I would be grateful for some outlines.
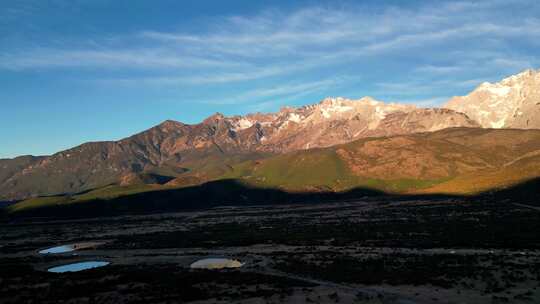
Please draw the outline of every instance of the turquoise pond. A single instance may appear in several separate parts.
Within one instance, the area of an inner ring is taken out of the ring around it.
[[[75,249],[74,245],[61,245],[63,246],[58,246],[49,248],[39,251],[40,254],[54,254],[70,252],[75,250]]]
[[[75,272],[106,266],[110,264],[110,262],[102,261],[84,261],[86,262],[81,262],[69,264],[64,265],[50,268],[49,267],[48,272],[56,273]]]

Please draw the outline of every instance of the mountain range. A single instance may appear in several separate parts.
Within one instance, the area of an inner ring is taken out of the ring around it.
[[[145,131],[118,141],[91,142],[48,156],[25,156],[0,160],[0,200],[21,200],[40,196],[73,197],[79,193],[114,187],[119,195],[128,190],[144,191],[201,184],[212,180],[232,178],[256,185],[286,189],[291,191],[320,190],[341,191],[359,186],[371,187],[391,192],[473,192],[501,186],[534,176],[540,162],[540,131],[525,129],[540,129],[540,71],[528,70],[495,83],[483,83],[466,96],[452,98],[442,108],[420,108],[407,104],[387,103],[367,97],[356,100],[341,98],[327,98],[316,104],[296,108],[286,107],[275,113],[260,113],[229,117],[216,113],[198,124],[187,124],[169,120]]]

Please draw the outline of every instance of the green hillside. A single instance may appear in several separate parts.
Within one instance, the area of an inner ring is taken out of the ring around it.
[[[142,183],[126,186],[113,185],[79,194],[27,199],[12,206],[8,209],[13,212],[46,206],[103,201],[152,192],[196,187],[209,181],[234,180],[252,189],[274,189],[291,193],[339,193],[359,189],[364,189],[399,195],[420,194],[439,194],[470,195],[506,188],[540,176],[540,130],[509,130],[463,129],[444,129],[438,132],[378,138],[369,138],[342,145],[327,148],[306,150],[279,155],[241,155],[224,158],[215,153],[205,156],[199,155],[185,162],[191,167],[175,179],[163,185]],[[226,193],[227,189],[222,187],[220,193]],[[238,199],[243,194],[238,190]]]

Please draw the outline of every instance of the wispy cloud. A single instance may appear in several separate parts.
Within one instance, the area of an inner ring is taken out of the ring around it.
[[[154,85],[158,86],[167,85],[196,85],[219,84],[235,82],[240,82],[259,79],[268,77],[284,75],[317,67],[318,65],[316,61],[304,61],[293,65],[255,66],[246,64],[246,68],[236,69],[230,72],[224,71],[217,71],[208,74],[194,75],[186,75],[182,76],[174,75],[146,77],[115,78],[111,79],[101,79],[99,82],[117,85],[117,84],[126,85]]]
[[[298,97],[317,92],[323,91],[333,86],[343,85],[347,78],[330,78],[324,80],[291,84],[287,84],[251,90],[240,94],[236,96],[227,98],[221,98],[213,100],[206,100],[205,103],[214,104],[238,104],[250,102],[259,102],[262,100],[270,98],[289,98],[293,95]],[[269,102],[265,100],[264,103]]]
[[[455,73],[461,71],[462,71],[463,67],[455,65],[449,66],[443,66],[429,65],[425,65],[419,67],[415,69],[415,71],[424,73],[437,74],[442,74]]]
[[[160,49],[138,49],[116,50],[66,50],[44,49],[37,49],[15,54],[0,54],[0,68],[16,70],[38,68],[81,68],[81,67],[106,69],[115,68],[139,68],[148,69],[177,68],[231,68],[246,67],[248,64],[231,61],[226,61],[209,58],[188,56],[176,56],[173,52]]]
[[[99,81],[114,84],[164,86],[202,86],[246,82],[267,78],[274,78],[267,88],[260,87],[232,98],[220,99],[225,102],[298,93],[302,90],[313,90],[328,85],[326,81],[292,85],[280,77],[295,75],[301,80],[310,74],[325,80],[329,73],[333,76],[347,74],[354,67],[358,74],[367,75],[381,69],[389,70],[388,80],[373,79],[365,86],[371,86],[371,91],[399,92],[400,95],[431,94],[444,87],[460,88],[474,79],[511,72],[540,64],[535,54],[524,54],[512,46],[518,43],[525,48],[537,46],[540,39],[540,7],[536,0],[496,1],[464,1],[428,3],[414,8],[406,6],[387,6],[377,10],[360,4],[348,4],[341,7],[309,7],[290,12],[269,9],[253,16],[224,16],[215,18],[213,23],[196,31],[160,31],[149,29],[112,38],[117,42],[95,41],[83,48],[77,43],[65,42],[62,47],[45,45],[39,48],[20,48],[0,47],[0,69],[15,71],[41,69],[94,69],[102,72]],[[108,73],[111,69],[135,70],[127,76]]]

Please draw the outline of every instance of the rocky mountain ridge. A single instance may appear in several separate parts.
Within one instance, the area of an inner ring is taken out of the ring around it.
[[[540,128],[540,71],[530,69],[506,78],[499,82],[495,83],[484,82],[480,85],[468,95],[455,97],[448,101],[444,107],[467,114],[470,118],[476,121],[484,128],[506,128],[535,129]]]
[[[355,100],[338,97],[324,99],[320,103],[296,108],[286,107],[276,113],[266,114],[257,113],[244,116],[220,117],[232,126],[231,131],[240,138],[244,138],[246,134],[251,134],[256,144],[250,143],[256,150],[280,153],[319,147],[325,147],[347,142],[366,137],[405,134],[409,133],[434,131],[451,127],[478,127],[476,123],[463,114],[448,109],[430,109],[418,108],[413,105],[386,103],[367,97]]]
[[[133,181],[149,180],[153,181],[170,180],[159,176],[183,179],[193,183],[207,180],[224,173],[236,163],[275,154],[281,154],[293,151],[333,146],[369,137],[379,137],[435,131],[455,127],[507,127],[540,128],[540,112],[535,116],[540,104],[538,98],[540,72],[526,71],[495,84],[484,83],[466,97],[455,97],[443,108],[418,108],[413,105],[381,102],[369,97],[353,100],[342,98],[327,98],[316,104],[296,108],[286,107],[275,113],[260,113],[229,117],[216,113],[198,124],[191,125],[169,120],[145,131],[118,141],[86,143],[50,156],[29,156],[0,160],[0,200],[21,199],[34,196],[64,193],[74,193],[111,184],[128,184]],[[512,97],[510,102],[505,102],[504,97]],[[151,174],[156,177],[141,176],[141,174]]]

